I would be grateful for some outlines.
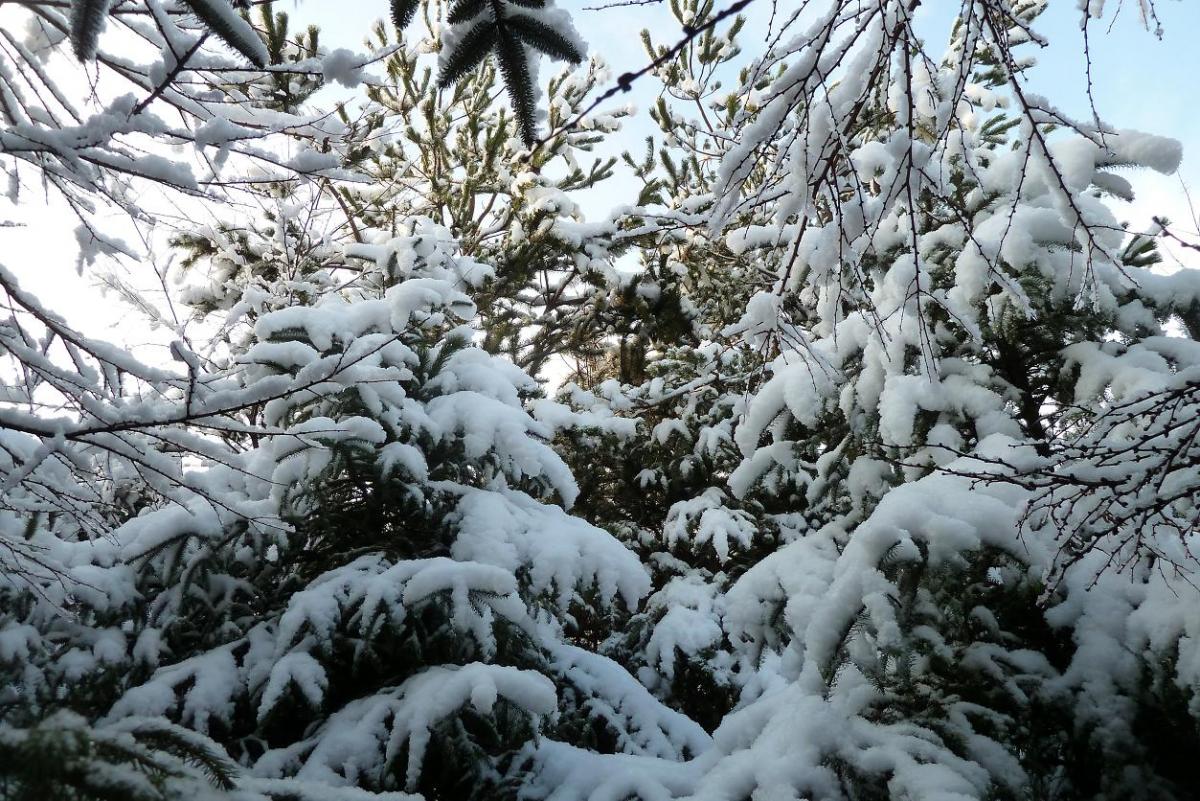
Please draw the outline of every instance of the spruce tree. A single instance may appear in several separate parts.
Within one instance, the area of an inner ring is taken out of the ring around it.
[[[827,112],[790,96],[796,72],[763,64],[742,74],[738,92],[709,102],[708,114],[756,145],[684,147],[717,155],[695,173],[716,172],[707,195],[659,214],[680,227],[699,226],[687,214],[715,198],[721,221],[714,251],[732,250],[724,271],[762,288],[731,321],[700,301],[690,307],[692,334],[712,353],[772,356],[764,373],[722,398],[726,421],[687,422],[719,369],[662,379],[688,362],[653,340],[631,375],[626,340],[614,341],[611,371],[569,395],[583,408],[605,407],[643,423],[640,436],[572,441],[580,470],[612,452],[583,494],[586,512],[646,553],[659,589],[627,632],[608,643],[662,698],[716,729],[717,755],[687,797],[722,798],[748,792],[838,797],[1189,798],[1180,755],[1195,746],[1194,687],[1173,698],[1167,687],[1189,686],[1187,626],[1151,635],[1141,621],[1161,615],[1175,620],[1197,601],[1188,585],[1186,508],[1138,500],[1117,484],[1099,503],[1083,500],[1108,464],[1133,486],[1148,487],[1128,456],[1182,420],[1160,404],[1165,384],[1182,400],[1191,344],[1167,337],[1195,295],[1191,275],[1155,276],[1153,241],[1123,229],[1108,206],[1132,197],[1117,169],[1140,164],[1169,173],[1179,161],[1176,144],[1128,131],[1055,133],[1051,120],[1002,111],[1015,66],[969,33],[963,20],[942,64],[897,55],[858,83],[852,121],[824,168],[814,209],[800,210],[782,186],[813,177],[795,133]],[[697,457],[725,431],[741,451],[711,473]],[[951,120],[938,102],[957,82],[972,86],[970,110]],[[663,102],[656,111],[668,137],[705,131]],[[692,234],[674,273],[688,275],[705,262],[703,229]],[[685,53],[666,72],[667,86],[705,87]],[[762,125],[778,118],[763,97],[800,115],[803,124]],[[1012,26],[1034,24],[1040,4],[1015,9]],[[1187,481],[1186,432],[1171,439],[1182,458],[1176,480]],[[704,717],[732,688],[731,714]],[[1154,529],[1137,532],[1138,515],[1162,515]],[[1105,392],[1140,400],[1111,411]],[[1066,476],[1054,468],[1061,452],[1078,460]],[[1139,378],[1127,370],[1140,358],[1150,372]],[[664,186],[680,170],[664,162]],[[1174,731],[1169,745],[1151,732]],[[1102,624],[1099,608],[1118,616]]]

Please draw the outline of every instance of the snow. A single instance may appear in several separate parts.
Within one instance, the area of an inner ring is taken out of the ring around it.
[[[407,747],[406,787],[412,791],[419,779],[432,727],[467,704],[486,714],[501,697],[531,715],[548,715],[555,707],[555,688],[549,679],[539,673],[495,665],[473,663],[459,667],[431,668],[409,679],[387,695],[365,698],[348,704],[329,718],[317,735],[318,743],[297,774],[299,778],[339,786],[353,781],[359,770],[368,769],[382,759],[391,762],[401,747]]]
[[[280,659],[273,667],[258,704],[258,717],[261,721],[274,709],[289,685],[296,687],[305,700],[315,709],[321,705],[328,683],[325,671],[319,662],[306,652],[292,652]]]
[[[731,539],[743,548],[749,546],[756,533],[756,527],[751,517],[742,510],[726,508],[724,492],[714,486],[696,498],[675,503],[667,513],[663,533],[669,546],[680,540],[692,540],[698,543],[710,543],[720,561],[729,559]]]
[[[647,603],[649,609],[664,609],[665,613],[654,625],[651,635],[645,647],[646,661],[668,680],[674,677],[677,652],[689,657],[699,656],[705,649],[717,647],[723,635],[721,620],[723,613],[721,599],[714,597],[713,587],[692,577],[681,577],[672,580]]]
[[[161,264],[163,365],[76,330],[19,282],[28,266],[0,270],[0,497],[0,743],[14,752],[61,740],[75,772],[112,794],[246,801],[416,801],[460,792],[555,801],[1033,797],[1051,780],[1075,795],[1073,753],[1108,797],[1182,799],[1188,792],[1155,739],[1188,742],[1200,713],[1200,597],[1196,584],[1200,346],[1194,340],[1200,273],[1160,268],[1144,245],[1170,235],[1120,224],[1143,167],[1170,175],[1182,162],[1179,142],[1067,117],[981,54],[1041,38],[1023,26],[1000,37],[991,14],[964,18],[945,57],[920,58],[904,0],[829,5],[798,18],[718,96],[714,75],[737,76],[736,44],[714,33],[711,70],[689,54],[661,72],[666,153],[690,152],[687,174],[649,169],[657,199],[590,223],[572,172],[624,112],[602,113],[543,146],[545,162],[489,137],[499,106],[468,114],[452,93],[411,95],[396,75],[433,66],[478,18],[362,56],[340,48],[288,63],[297,92],[324,82],[395,94],[395,109],[366,98],[346,125],[311,100],[295,113],[269,110],[270,76],[202,47],[181,80],[155,90],[197,35],[186,8],[220,21],[264,59],[261,41],[226,0],[148,5],[103,33],[90,97],[76,103],[54,79],[66,43],[48,21],[0,56],[0,149],[12,156],[12,198],[40,181],[78,208],[77,242],[87,268],[158,253],[151,198],[162,189],[184,205],[172,222],[201,245],[186,268]],[[609,79],[596,65],[556,78],[548,105],[565,120]],[[567,384],[536,378],[562,353],[588,359]],[[583,46],[562,9],[502,9],[531,15]],[[130,212],[135,238],[103,222],[113,207]],[[232,789],[204,773],[214,760],[230,772]],[[427,137],[444,126],[451,166]],[[1080,0],[1081,17],[1102,18],[1104,2]],[[107,96],[114,70],[130,94]],[[388,66],[384,79],[365,76],[372,59]],[[123,53],[121,35],[150,54]]]
[[[521,494],[508,491],[484,491],[463,489],[455,511],[455,518],[462,532],[454,547],[454,556],[514,570],[520,565],[528,565],[530,588],[536,592],[555,590],[560,604],[565,605],[580,591],[594,587],[604,603],[612,603],[618,595],[628,608],[634,608],[649,589],[649,577],[634,555],[605,532],[563,512],[560,508],[540,503]]]
[[[355,88],[363,79],[363,60],[361,56],[343,48],[338,48],[325,55],[321,62],[321,70],[326,81],[334,81],[348,88]]]

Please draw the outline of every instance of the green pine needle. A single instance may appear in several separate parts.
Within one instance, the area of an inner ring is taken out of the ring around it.
[[[155,750],[165,752],[197,767],[203,772],[212,785],[223,790],[233,790],[236,786],[237,769],[225,754],[194,732],[165,720],[146,719],[132,732],[139,742]]]
[[[110,5],[110,0],[73,0],[71,8],[70,25],[70,39],[74,55],[81,61],[87,61],[95,58],[99,34]]]
[[[501,36],[496,47],[500,71],[509,95],[522,138],[526,145],[532,146],[536,140],[536,104],[533,80],[529,67],[528,56],[522,43],[514,36]]]
[[[420,5],[420,0],[391,0],[390,8],[392,21],[397,33],[403,30],[411,21],[415,15]]]
[[[576,64],[582,61],[583,55],[574,44],[554,28],[528,15],[517,13],[505,17],[505,26],[510,29],[527,44],[541,52],[554,58]]]
[[[451,24],[458,24],[472,19],[481,13],[487,5],[488,0],[455,0],[450,9],[446,20]]]
[[[252,26],[241,18],[230,14],[229,0],[182,0],[188,9],[227,45],[245,57],[257,67],[265,67],[269,58],[266,47]]]
[[[439,77],[439,85],[445,87],[455,84],[483,61],[496,43],[498,38],[498,26],[491,20],[483,20],[472,27],[458,42],[443,64]]]
[[[488,14],[489,0],[453,0],[448,17],[450,24],[462,24],[472,20],[478,21],[451,47],[442,67],[438,83],[443,87],[457,83],[466,73],[474,69],[493,51],[515,113],[515,118],[523,141],[531,147],[536,140],[536,93],[527,47],[556,59],[576,64],[582,62],[584,54],[578,46],[554,27],[530,15],[521,13],[505,13],[502,0],[490,0],[492,9]],[[508,0],[516,5],[528,8],[539,8],[545,6],[545,0]]]

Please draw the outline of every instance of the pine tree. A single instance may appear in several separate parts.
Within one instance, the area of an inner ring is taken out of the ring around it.
[[[365,192],[348,186],[344,200],[362,225],[394,230],[397,221],[416,215],[437,220],[448,226],[467,252],[495,267],[495,277],[477,296],[486,350],[504,354],[533,375],[539,375],[553,358],[571,347],[587,323],[585,316],[594,295],[605,292],[611,282],[611,259],[622,251],[613,222],[584,220],[580,199],[612,177],[615,159],[594,155],[595,149],[618,128],[626,110],[594,112],[586,117],[578,130],[554,135],[530,154],[521,142],[521,122],[494,100],[500,73],[490,60],[449,87],[439,86],[429,62],[420,55],[436,45],[436,25],[427,19],[425,32],[411,27],[401,49],[386,58],[387,81],[367,89],[373,108],[380,112],[360,129],[365,142],[377,131],[394,130],[400,134],[369,153],[361,166],[375,184]],[[555,74],[547,84],[548,121],[556,129],[578,114],[610,74],[600,61]],[[389,43],[385,29],[378,27],[373,44],[385,53]],[[407,189],[417,184],[424,188],[420,194]]]
[[[626,428],[574,429],[561,446],[582,484],[578,512],[623,538],[653,571],[655,593],[629,622],[611,622],[603,651],[637,670],[638,677],[662,699],[712,731],[735,706],[750,665],[741,660],[720,623],[727,589],[745,572],[803,526],[805,495],[777,485],[734,497],[728,482],[743,459],[732,437],[747,400],[764,381],[767,361],[761,345],[733,331],[759,283],[764,260],[745,257],[704,226],[719,162],[711,156],[729,147],[723,132],[736,116],[720,83],[739,51],[736,40],[741,21],[721,36],[710,31],[682,49],[663,71],[665,96],[651,111],[664,142],[648,141],[644,153],[624,156],[625,165],[643,182],[638,204],[622,222],[632,234],[642,265],[595,310],[596,359],[582,364],[560,396],[580,410],[625,420]],[[672,7],[679,21],[700,26],[713,11],[711,5],[682,3]],[[651,59],[666,52],[645,33],[644,44]],[[706,115],[693,119],[688,112],[698,100],[707,107]]]

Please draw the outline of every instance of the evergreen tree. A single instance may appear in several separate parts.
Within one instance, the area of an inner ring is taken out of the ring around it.
[[[1160,503],[1137,502],[1124,486],[1148,487],[1131,448],[1101,446],[1104,435],[1135,446],[1168,436],[1183,458],[1175,480],[1187,482],[1187,426],[1160,399],[1181,391],[1193,348],[1185,339],[1163,337],[1196,296],[1191,275],[1155,276],[1152,240],[1124,232],[1103,201],[1130,199],[1130,186],[1112,170],[1137,165],[1171,172],[1179,158],[1175,143],[1130,132],[1073,130],[1073,139],[1027,108],[987,116],[1010,90],[1013,68],[963,20],[941,65],[893,50],[879,71],[844,76],[828,100],[796,96],[797,70],[764,62],[742,74],[740,92],[709,104],[708,113],[744,137],[732,146],[683,147],[711,155],[722,245],[740,258],[729,274],[762,288],[735,323],[700,304],[694,331],[719,332],[711,352],[768,354],[770,379],[740,385],[754,396],[746,406],[723,396],[739,456],[690,485],[702,446],[720,440],[721,427],[646,413],[647,392],[685,409],[717,371],[632,388],[602,383],[574,399],[648,422],[641,435],[610,443],[614,466],[603,464],[590,517],[641,546],[661,588],[628,633],[609,644],[661,697],[716,729],[717,749],[686,794],[700,799],[780,792],[801,797],[1189,798],[1180,755],[1195,747],[1194,680],[1178,654],[1189,649],[1186,625],[1151,635],[1140,621],[1161,616],[1176,620],[1197,602],[1178,548],[1189,548],[1187,483]],[[843,128],[827,161],[810,161],[821,144],[796,135],[818,126]],[[706,85],[684,52],[665,78],[695,92]],[[704,131],[663,103],[656,112],[669,135]],[[643,372],[679,370],[677,351],[652,347]],[[972,101],[954,120],[939,102],[965,83]],[[568,445],[582,475],[598,451],[595,438]],[[1126,483],[1085,501],[1109,464]],[[807,210],[781,189],[790,181],[817,189]],[[721,694],[733,688],[733,714],[705,717]],[[1007,24],[1029,26],[1041,5],[1026,3]],[[1126,595],[1114,558],[1145,588]],[[1105,391],[1140,400],[1109,412]],[[790,105],[802,122],[784,125],[773,106]],[[1078,460],[1066,477],[1055,468],[1060,451]],[[686,455],[682,462],[663,446],[674,437]],[[665,790],[670,783],[648,770],[644,780]],[[1144,357],[1149,375],[1123,372]],[[704,262],[693,247],[682,273]],[[740,564],[728,554],[755,541]],[[1192,687],[1170,701],[1166,687]],[[1165,558],[1181,573],[1155,571]],[[675,225],[697,225],[676,210]],[[1174,731],[1170,745],[1151,731]]]
[[[1168,712],[1153,686],[1180,680],[1171,636],[1149,647],[1135,623],[1104,645],[1093,639],[1088,610],[1111,603],[1101,555],[1064,559],[1059,531],[1039,518],[1020,519],[1021,497],[1003,478],[1050,454],[1095,407],[1078,406],[1091,366],[1084,355],[1103,341],[1158,341],[1177,310],[1178,298],[1139,290],[1147,265],[1147,240],[1123,232],[1101,197],[1127,195],[1112,169],[1136,164],[1171,171],[1178,161],[1177,145],[1130,132],[1051,136],[1052,125],[1030,112],[984,116],[1001,92],[1013,91],[1012,65],[969,34],[964,20],[943,64],[914,63],[901,51],[874,85],[863,82],[848,157],[822,166],[829,193],[818,196],[819,212],[773,237],[742,228],[750,247],[786,247],[790,257],[780,275],[783,294],[795,294],[806,317],[777,314],[783,305],[750,307],[743,327],[801,328],[804,348],[784,349],[734,437],[748,457],[734,483],[747,488],[780,459],[809,487],[827,482],[822,460],[843,476],[851,508],[763,562],[729,592],[727,619],[754,646],[789,645],[769,672],[788,679],[788,689],[745,703],[744,720],[761,704],[814,704],[867,724],[848,740],[826,739],[802,723],[792,734],[819,743],[813,773],[797,782],[798,791],[863,797],[952,792],[999,797],[1188,797],[1174,748],[1145,749],[1144,720],[1168,724],[1186,750],[1195,739],[1195,720],[1178,705]],[[1145,563],[1133,570],[1151,591],[1125,606],[1125,614],[1172,615],[1160,592],[1190,607],[1193,592]],[[938,94],[964,73],[980,95],[953,126]],[[1144,654],[1124,679],[1105,685],[1083,678],[1099,662],[1111,677],[1126,648]],[[826,441],[821,459],[806,458],[808,436],[841,416],[846,438]],[[749,725],[764,745],[787,736],[783,718]],[[783,636],[762,626],[763,606],[783,612]],[[768,781],[769,772],[729,769],[728,782]],[[1041,7],[1028,3],[1011,25],[1029,25]],[[836,204],[840,191],[860,198],[853,207]],[[1179,297],[1190,297],[1190,276],[1182,274]],[[833,236],[844,259],[829,259]]]
[[[1026,91],[1022,45],[1035,41],[1042,0],[980,0],[962,8],[945,55],[935,59],[915,33],[909,0],[839,3],[772,21],[768,46],[741,65],[735,5],[673,1],[682,41],[643,40],[663,94],[651,112],[662,136],[622,162],[641,189],[607,220],[585,221],[579,202],[622,167],[593,153],[626,113],[593,114],[591,98],[609,79],[595,60],[548,81],[548,137],[534,146],[536,53],[579,62],[583,49],[561,11],[527,3],[391,4],[397,42],[379,25],[365,56],[325,51],[314,29],[294,38],[286,14],[241,15],[226,1],[35,8],[61,46],[131,79],[144,94],[83,121],[29,52],[12,44],[27,94],[0,84],[0,150],[84,198],[96,186],[136,215],[135,179],[187,188],[192,175],[126,144],[128,135],[197,143],[217,176],[227,154],[272,166],[173,236],[182,279],[167,368],[76,332],[0,268],[8,309],[0,340],[0,797],[349,801],[435,799],[1192,799],[1188,758],[1200,748],[1200,596],[1195,583],[1200,279],[1157,269],[1168,224],[1132,232],[1117,216],[1134,191],[1124,168],[1176,169],[1178,143],[1067,116]],[[140,34],[159,60],[136,70],[98,46],[105,19]],[[320,113],[318,88],[367,81],[362,94]],[[272,70],[257,72],[203,48],[210,36]],[[172,128],[142,112],[164,101],[198,125]],[[553,400],[544,396],[560,357],[575,365]]]
[[[603,179],[605,163],[582,173],[571,152],[592,138],[565,138],[542,154],[540,166],[564,158],[573,166],[560,181],[503,178],[511,123],[486,132],[460,112],[489,103],[492,72],[443,93],[427,80],[417,85],[415,47],[388,61],[395,83],[372,89],[373,102],[342,146],[347,164],[379,176],[385,201],[326,182],[278,182],[259,193],[263,217],[253,225],[219,223],[176,237],[192,277],[182,296],[214,338],[198,351],[179,341],[171,351],[193,377],[181,394],[205,468],[179,492],[147,497],[109,523],[106,539],[95,542],[72,531],[61,544],[105,591],[73,599],[70,621],[40,598],[66,571],[56,567],[14,588],[12,635],[24,637],[8,676],[35,733],[63,717],[42,717],[61,704],[88,716],[79,743],[102,743],[109,727],[134,719],[190,730],[196,742],[240,767],[220,779],[250,797],[315,797],[345,785],[383,793],[418,790],[426,797],[510,797],[538,770],[530,752],[544,734],[610,750],[679,757],[701,750],[703,731],[662,707],[616,664],[579,648],[577,613],[634,606],[648,583],[636,557],[604,533],[563,512],[578,492],[566,467],[544,442],[555,430],[525,409],[537,386],[520,369],[472,345],[474,306],[467,292],[509,304],[504,317],[480,324],[493,346],[508,341],[504,326],[530,299],[487,293],[505,267],[510,289],[549,271],[591,268],[595,255],[575,258],[579,227],[564,192]],[[449,145],[427,155],[447,162],[427,175],[434,192],[414,190],[422,166],[404,162],[403,136],[421,143],[448,139]],[[595,65],[581,81],[567,74],[557,80],[567,114],[598,78]],[[48,644],[78,642],[75,658],[62,662]],[[537,412],[552,420],[575,419],[568,410],[542,403]],[[472,190],[493,200],[478,218],[470,212]],[[488,243],[497,219],[510,231],[501,243]],[[43,786],[18,773],[17,793]],[[508,346],[519,359],[529,346],[514,336]],[[357,144],[391,137],[396,144],[374,149]],[[184,792],[168,782],[148,798]],[[544,258],[540,274],[518,265]],[[34,518],[34,541],[50,536]],[[137,764],[123,767],[126,784],[137,774]]]

